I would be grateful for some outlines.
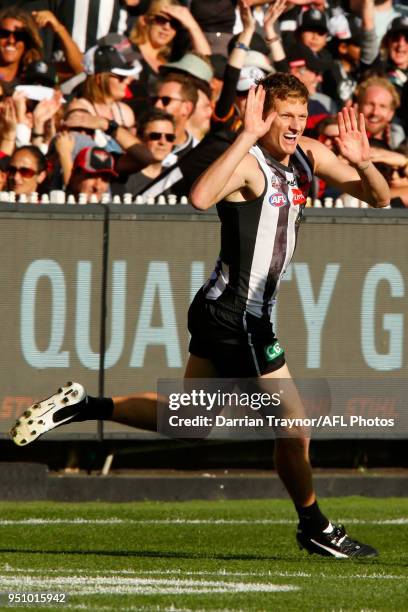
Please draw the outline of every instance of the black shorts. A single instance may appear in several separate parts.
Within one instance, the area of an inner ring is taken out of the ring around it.
[[[191,336],[189,350],[192,355],[211,360],[218,372],[219,378],[248,378],[260,376],[279,369],[285,364],[285,355],[273,331],[272,322],[266,317],[258,318],[245,311],[242,307],[220,304],[218,300],[206,300],[201,289],[196,295],[190,307],[188,314],[188,326]]]

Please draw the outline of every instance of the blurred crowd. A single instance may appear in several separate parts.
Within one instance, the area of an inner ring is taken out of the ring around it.
[[[336,152],[337,113],[345,104],[364,114],[371,150],[372,160],[391,186],[392,207],[408,207],[408,0],[276,0],[267,3],[260,0],[24,0],[13,2],[0,0],[0,192],[14,192],[18,200],[41,201],[41,195],[60,190],[85,202],[98,202],[126,194],[150,198],[174,194],[179,198],[188,195],[193,180],[228,147],[240,130],[248,91],[264,75],[275,71],[292,73],[304,83],[310,94],[306,135],[318,139]],[[356,206],[340,192],[316,179],[311,198]]]

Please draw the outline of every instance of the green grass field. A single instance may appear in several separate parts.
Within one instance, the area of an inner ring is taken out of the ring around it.
[[[310,555],[298,549],[294,538],[296,517],[289,502],[281,500],[111,504],[1,503],[0,533],[1,537],[0,578],[1,610],[7,609],[4,592],[64,592],[68,594],[68,603],[45,607],[49,610],[172,610],[242,610],[291,611],[300,610],[408,610],[407,564],[408,560],[408,498],[400,499],[333,498],[321,501],[321,505],[333,520],[344,522],[350,534],[377,547],[380,552],[380,558],[363,561],[335,560]],[[39,605],[32,604],[24,609],[41,609]]]

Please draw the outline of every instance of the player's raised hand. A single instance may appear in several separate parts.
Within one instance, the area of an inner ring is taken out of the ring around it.
[[[248,94],[244,119],[244,131],[254,136],[258,139],[265,135],[269,130],[277,114],[275,111],[271,111],[265,118],[264,115],[265,89],[260,85],[257,87],[251,87]]]
[[[364,116],[361,112],[359,115],[358,123],[354,109],[345,107],[338,114],[338,119],[339,135],[336,139],[337,145],[342,156],[352,165],[356,167],[364,166],[370,162],[370,148],[368,139],[366,134]]]

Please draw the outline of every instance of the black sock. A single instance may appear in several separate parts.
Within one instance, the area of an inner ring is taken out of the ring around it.
[[[111,419],[114,408],[114,406],[112,398],[100,398],[87,396],[82,405],[78,415],[73,420],[77,421],[98,420],[107,420]]]
[[[330,522],[327,518],[321,511],[318,505],[317,501],[309,506],[303,507],[295,506],[299,517],[299,521],[300,527],[304,530],[308,532],[314,533],[321,532],[329,526]]]

